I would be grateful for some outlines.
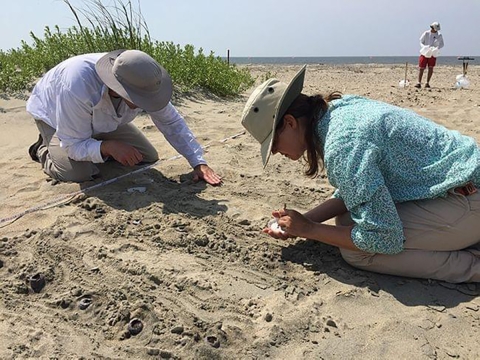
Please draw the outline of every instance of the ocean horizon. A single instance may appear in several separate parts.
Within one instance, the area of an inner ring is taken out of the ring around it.
[[[291,57],[230,57],[229,60],[231,64],[278,64],[285,65],[308,64],[348,65],[349,64],[404,64],[408,62],[410,64],[418,64],[418,56],[353,56],[331,57],[297,57],[293,56]],[[461,65],[464,61],[457,59],[461,56],[439,56],[437,59],[437,65]],[[465,55],[464,57],[469,57],[475,59],[467,61],[470,64],[474,64],[480,62],[480,56]],[[221,58],[228,60],[226,56]]]

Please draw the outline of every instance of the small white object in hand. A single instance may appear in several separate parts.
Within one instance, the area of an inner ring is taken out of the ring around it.
[[[277,231],[283,234],[285,232],[282,228],[278,223],[278,218],[272,218],[267,224],[268,227],[272,230]]]

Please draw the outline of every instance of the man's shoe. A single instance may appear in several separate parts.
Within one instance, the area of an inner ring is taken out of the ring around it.
[[[415,88],[419,88],[420,89],[421,88],[421,84],[419,83],[418,82],[415,86]]]
[[[43,143],[43,139],[41,135],[40,133],[37,141],[29,147],[29,151],[28,149],[29,154],[33,161],[40,162],[39,158],[38,157],[37,152],[39,148]]]
[[[428,82],[427,84],[426,82],[425,87],[426,88],[431,88]]]

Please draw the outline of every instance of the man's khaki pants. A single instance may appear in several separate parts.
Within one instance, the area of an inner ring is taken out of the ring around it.
[[[480,192],[466,196],[449,191],[448,197],[417,201],[413,201],[397,204],[397,210],[402,221],[405,235],[404,251],[395,255],[387,255],[340,249],[342,256],[346,262],[357,268],[379,273],[409,277],[443,280],[451,283],[472,282],[480,282]],[[347,213],[336,218],[336,225],[353,225],[350,215]]]
[[[55,129],[44,122],[40,120],[35,120],[38,128],[43,139],[43,144],[39,149],[37,153],[41,164],[45,173],[54,179],[64,181],[81,182],[91,180],[93,176],[99,173],[98,169],[91,161],[76,161],[69,158],[64,148],[60,147],[60,141],[57,136]],[[158,154],[156,150],[153,146],[140,130],[132,124],[128,123],[119,127],[113,132],[95,135],[94,138],[98,140],[117,140],[131,145],[138,149],[143,155],[143,162],[147,163],[151,163],[158,160]]]

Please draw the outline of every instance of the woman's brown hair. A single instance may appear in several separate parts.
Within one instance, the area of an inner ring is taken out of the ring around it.
[[[305,173],[307,176],[314,177],[318,175],[319,171],[319,162],[322,162],[321,168],[323,168],[324,153],[319,139],[316,135],[317,124],[328,109],[328,102],[341,98],[341,92],[332,92],[325,98],[320,94],[309,96],[302,93],[298,96],[287,110],[285,115],[289,114],[298,119],[304,119],[306,125],[305,128],[305,137],[307,144],[306,156],[308,167]]]

